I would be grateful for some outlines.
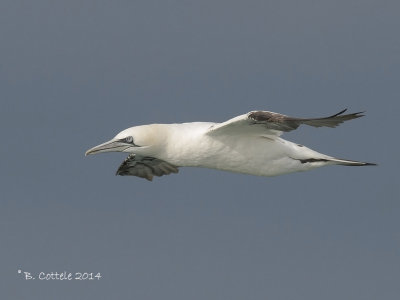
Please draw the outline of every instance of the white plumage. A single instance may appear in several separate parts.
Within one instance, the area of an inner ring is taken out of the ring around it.
[[[160,176],[178,172],[178,167],[202,167],[261,176],[271,176],[300,171],[304,171],[327,165],[365,166],[375,164],[363,162],[339,159],[319,153],[304,146],[280,138],[281,133],[293,130],[303,124],[318,127],[335,127],[342,122],[363,116],[362,113],[344,114],[344,110],[330,117],[306,119],[289,117],[281,114],[265,111],[253,111],[221,123],[198,122],[175,124],[156,124],[137,126],[126,129],[119,133],[110,141],[89,149],[85,155],[111,151],[126,152],[130,154],[121,165],[117,171],[117,175],[132,175],[152,180],[153,176]]]

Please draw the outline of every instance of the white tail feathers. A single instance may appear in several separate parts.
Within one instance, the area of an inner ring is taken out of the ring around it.
[[[378,165],[374,163],[364,162],[349,160],[333,158],[328,160],[331,161],[335,163],[335,164],[347,166],[374,166]]]
[[[316,158],[302,159],[298,159],[302,164],[313,163],[322,163],[339,165],[350,166],[366,166],[370,165],[370,166],[375,165],[377,164],[373,163],[363,162],[350,160],[340,159],[335,158],[331,157],[326,157],[322,158]]]

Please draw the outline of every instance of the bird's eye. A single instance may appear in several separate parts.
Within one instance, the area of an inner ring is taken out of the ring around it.
[[[126,137],[124,141],[127,143],[132,143],[133,141],[133,137],[131,136],[127,136],[129,137]]]

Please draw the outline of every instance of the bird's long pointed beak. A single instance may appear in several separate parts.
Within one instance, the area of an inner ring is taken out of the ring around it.
[[[85,156],[93,154],[101,153],[106,152],[121,152],[130,147],[132,147],[131,146],[118,140],[114,140],[114,139],[94,147],[86,151]]]

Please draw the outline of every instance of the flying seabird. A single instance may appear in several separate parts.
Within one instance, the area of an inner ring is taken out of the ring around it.
[[[363,112],[344,114],[346,109],[329,117],[319,118],[296,118],[277,113],[266,111],[253,111],[233,118],[222,123],[198,122],[175,124],[159,124],[143,125],[129,128],[122,131],[109,141],[88,150],[85,155],[107,152],[125,152],[129,154],[117,170],[116,175],[124,176],[128,175],[141,177],[151,181],[154,176],[160,176],[177,173],[179,167],[201,167],[260,176],[272,176],[301,171],[305,171],[328,165],[363,166],[376,164],[336,158],[319,153],[302,145],[285,140],[279,137],[284,132],[288,132],[296,129],[302,124],[317,127],[335,127],[345,121],[364,116]]]

